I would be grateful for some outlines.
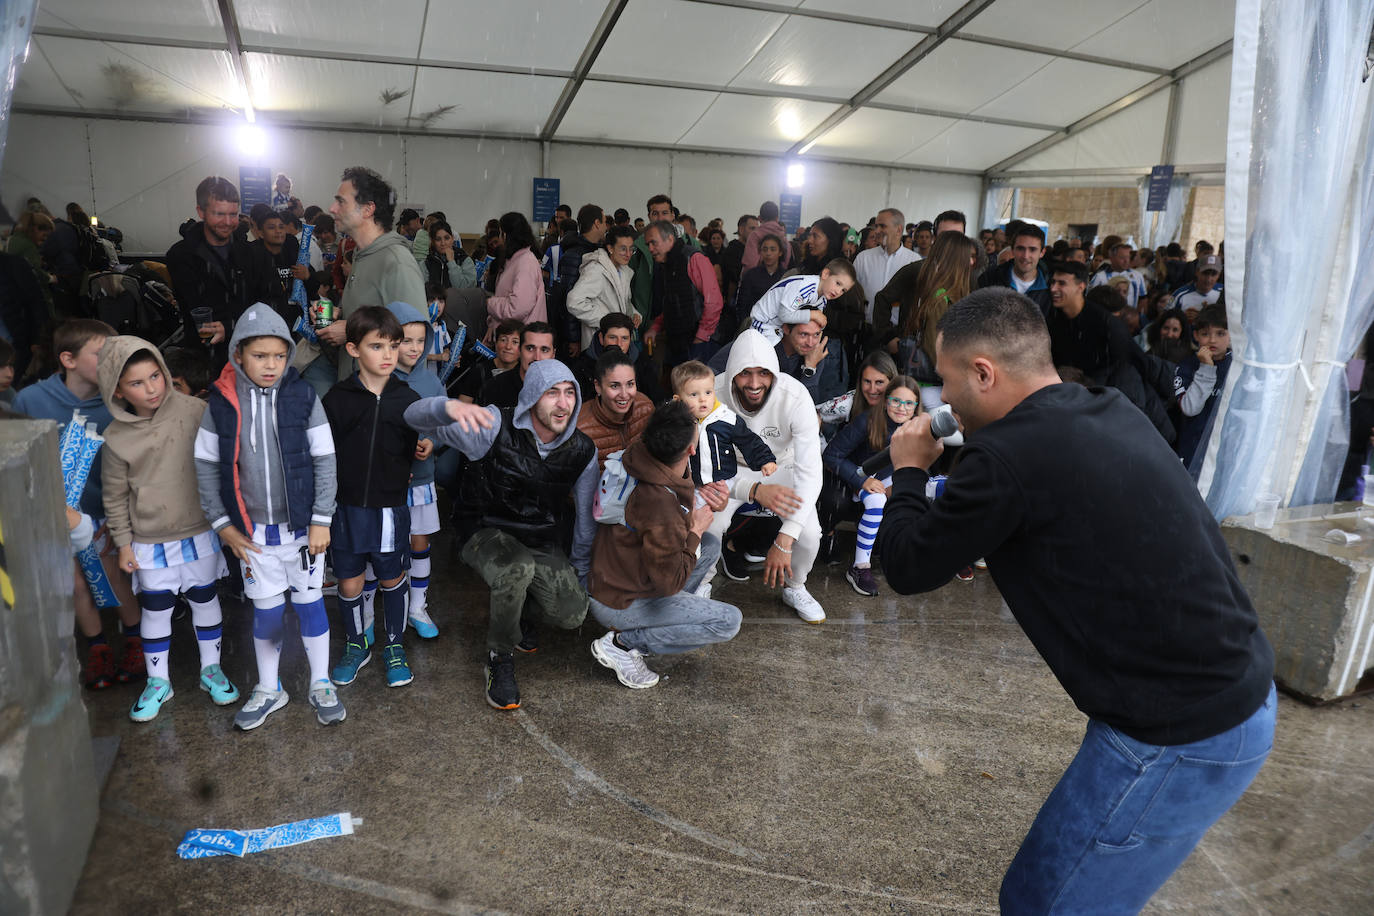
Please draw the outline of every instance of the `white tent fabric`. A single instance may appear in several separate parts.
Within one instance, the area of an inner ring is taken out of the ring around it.
[[[1313,383],[1318,361],[1330,364],[1333,347],[1321,343],[1344,326],[1349,274],[1355,263],[1335,263],[1347,208],[1360,170],[1355,167],[1370,113],[1370,84],[1363,81],[1374,3],[1351,4],[1345,0],[1311,0],[1300,5],[1277,0],[1240,0],[1237,8],[1227,176],[1227,238],[1246,241],[1227,252],[1227,304],[1234,357],[1200,473],[1199,485],[1217,518],[1249,512],[1259,494],[1272,491],[1287,501],[1295,495],[1296,481],[1327,383],[1342,374],[1327,366]],[[1291,219],[1296,211],[1321,215],[1294,233]]]

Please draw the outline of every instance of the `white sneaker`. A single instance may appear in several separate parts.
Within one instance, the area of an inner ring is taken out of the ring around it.
[[[699,585],[694,594],[699,598],[710,599],[712,594],[712,585],[711,580],[707,578]]]
[[[635,649],[625,650],[614,644],[614,630],[591,643],[591,651],[595,659],[602,665],[615,671],[617,677],[624,686],[637,689],[653,687],[659,682],[659,676],[647,668],[641,654]]]
[[[438,629],[423,606],[417,607],[412,606],[408,612],[408,622],[415,630],[418,636],[423,639],[431,639],[438,636]]]
[[[819,602],[815,600],[802,585],[792,587],[783,587],[782,596],[783,603],[794,609],[799,617],[807,623],[816,624],[823,622],[826,618],[825,612]]]

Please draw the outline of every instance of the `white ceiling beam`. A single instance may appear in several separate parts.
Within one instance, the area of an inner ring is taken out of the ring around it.
[[[992,4],[996,0],[970,0],[941,24],[935,32],[927,35],[915,46],[864,87],[843,106],[832,114],[789,150],[789,155],[796,156],[806,151],[823,136],[879,94],[931,53],[976,16]]]
[[[1230,53],[1233,40],[1229,39],[1219,45],[1126,95],[1069,125],[1059,132],[1033,144],[994,165],[987,170],[988,176],[993,178],[1010,177],[1007,170],[1028,158],[1090,127],[1178,82]]]
[[[574,72],[556,102],[540,134],[540,138],[547,141],[554,136],[624,10],[629,0],[610,0],[576,64]]]
[[[246,120],[250,123],[254,122],[255,116],[251,86],[248,79],[244,56],[241,46],[241,36],[231,0],[216,0],[226,36],[226,43],[233,71],[244,100],[244,113]]]

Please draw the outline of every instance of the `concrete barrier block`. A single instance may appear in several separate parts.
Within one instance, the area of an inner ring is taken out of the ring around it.
[[[1374,660],[1374,613],[1370,607],[1374,589],[1374,527],[1359,523],[1352,504],[1340,504],[1281,510],[1273,529],[1256,529],[1250,516],[1228,518],[1221,526],[1240,577],[1257,610],[1262,625],[1276,652],[1276,680],[1291,692],[1315,702],[1328,702],[1351,694]],[[1359,542],[1343,545],[1326,540],[1325,535],[1334,528],[1361,535]]]
[[[66,527],[56,425],[51,421],[0,421],[0,592],[0,914],[65,914],[82,870],[98,815],[98,795],[87,715],[81,696],[73,626],[73,563]]]

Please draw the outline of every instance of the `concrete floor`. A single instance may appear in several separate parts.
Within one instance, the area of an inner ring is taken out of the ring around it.
[[[233,731],[233,708],[217,709],[195,686],[196,655],[188,620],[178,622],[172,660],[176,697],[151,725],[129,722],[132,686],[87,696],[93,734],[121,739],[103,797],[100,821],[73,913],[684,913],[777,914],[994,912],[1001,876],[1031,820],[1077,747],[1085,723],[1010,617],[987,575],[918,598],[859,598],[836,565],[813,573],[812,588],[830,616],[823,626],[805,626],[755,579],[740,586],[717,578],[717,597],[739,604],[746,622],[734,642],[682,657],[650,659],[663,681],[653,690],[627,691],[587,651],[600,627],[544,636],[543,650],[516,663],[525,708],[500,714],[483,703],[481,661],[487,592],[438,542],[430,605],[442,635],[428,644],[407,636],[415,683],[388,690],[377,662],[341,692],[350,713],[341,727],[321,728],[304,699],[306,671],[298,639],[288,641],[281,671],[292,702],[254,733]],[[1276,747],[1256,783],[1156,897],[1147,913],[1352,914],[1374,912],[1374,698],[1315,709],[1283,697]],[[173,852],[184,830],[206,826],[254,828],[346,810],[365,820],[354,835],[236,859],[179,860]],[[242,689],[255,681],[249,611],[228,601],[224,668]]]

